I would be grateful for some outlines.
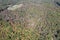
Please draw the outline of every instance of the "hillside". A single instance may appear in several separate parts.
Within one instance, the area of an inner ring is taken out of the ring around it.
[[[21,4],[19,3],[24,4],[23,7],[17,9],[12,11],[13,10],[10,10],[6,9],[0,12],[0,40],[60,40],[60,6],[56,6],[51,0],[49,1],[45,0],[47,1],[42,0],[44,1],[37,0],[39,1],[35,0],[32,0],[34,1],[30,0],[26,1],[27,0],[23,1],[25,0],[15,3],[17,4]],[[5,6],[2,7],[3,9],[4,7]],[[8,5],[4,5],[6,6]]]

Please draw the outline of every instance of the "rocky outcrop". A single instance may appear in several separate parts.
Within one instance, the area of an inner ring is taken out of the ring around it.
[[[54,0],[54,3],[59,6],[60,6],[60,0]]]
[[[10,7],[6,8],[9,10],[13,10],[12,11],[17,9],[23,7],[23,4],[17,4],[19,5],[14,5]]]

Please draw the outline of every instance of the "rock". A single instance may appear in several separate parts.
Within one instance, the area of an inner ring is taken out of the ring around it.
[[[58,4],[56,5],[60,6],[60,0],[54,0],[55,4]]]
[[[7,8],[7,9],[12,11],[22,7],[24,5],[22,4],[18,4],[20,5],[15,5]]]

